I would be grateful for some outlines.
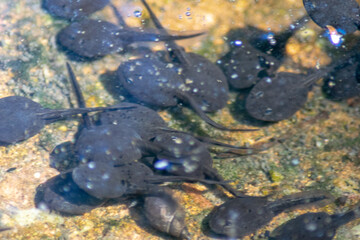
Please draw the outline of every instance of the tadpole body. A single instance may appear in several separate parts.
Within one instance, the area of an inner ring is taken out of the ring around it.
[[[240,46],[235,47],[228,52],[228,53],[218,60],[218,64],[222,69],[231,87],[235,89],[245,89],[253,86],[263,78],[271,76],[280,66],[280,61],[270,55],[264,53],[250,45],[248,42],[242,42]]]
[[[221,130],[236,131],[240,131],[244,129],[230,129],[215,122],[208,117],[188,92],[190,90],[183,81],[176,70],[174,68],[174,64],[161,61],[154,55],[146,57],[128,61],[120,65],[117,71],[119,80],[128,92],[139,100],[157,107],[168,107],[177,106],[179,102],[183,102],[191,106],[192,109],[205,121],[212,126]]]
[[[157,133],[161,131],[160,128],[167,128],[167,124],[160,116],[156,111],[147,107],[133,103],[123,102],[116,105],[117,106],[125,107],[129,107],[129,109],[124,109],[120,111],[105,111],[98,114],[98,119],[97,124],[102,125],[111,124],[119,126],[117,127],[129,128],[133,129],[138,133],[141,138],[147,141],[155,137]]]
[[[310,213],[303,214],[283,224],[274,230],[270,235],[269,240],[300,240],[304,239],[309,240],[330,240],[334,238],[336,234],[337,229],[341,226],[350,222],[360,217],[359,209],[355,208],[345,213],[339,214],[334,214],[330,215],[324,212]]]
[[[246,37],[251,45],[262,52],[270,55],[281,61],[282,61],[285,56],[285,48],[288,41],[294,34],[298,30],[302,28],[308,21],[309,17],[307,15],[292,22],[287,28],[280,32],[273,32],[270,30],[265,31],[252,26],[247,26],[244,30],[244,37]]]
[[[109,4],[110,0],[42,0],[42,7],[50,13],[53,16],[66,19],[72,21],[76,20],[81,19],[90,15],[95,12],[100,10]]]
[[[223,204],[215,208],[210,214],[209,225],[212,231],[218,234],[231,238],[241,238],[254,232],[258,229],[267,224],[272,220],[272,218],[286,210],[302,207],[315,205],[324,200],[329,200],[330,197],[327,193],[319,192],[305,192],[289,195],[278,200],[270,201],[265,197],[247,197],[230,199]]]
[[[175,66],[174,70],[178,69],[177,71],[186,87],[189,88],[188,92],[202,110],[206,112],[214,112],[226,106],[228,98],[228,84],[226,78],[219,67],[204,57],[198,54],[185,52],[185,50],[174,42],[173,39],[168,39],[165,44],[168,51],[166,58],[168,63],[173,63]],[[157,29],[167,32],[164,28],[145,0],[141,0],[148,11],[153,22]]]
[[[245,107],[248,114],[252,117],[259,120],[273,122],[289,118],[303,106],[307,100],[308,93],[311,89],[314,82],[328,73],[329,67],[324,68],[308,74],[301,74],[285,72],[280,72],[271,78],[264,78],[253,87],[246,98]]]
[[[48,180],[44,183],[38,186],[35,198],[35,203],[37,208],[43,209],[47,209],[58,212],[62,214],[75,215],[80,215],[90,211],[95,208],[100,206],[106,201],[101,199],[96,198],[88,194],[84,191],[78,187],[78,185],[74,183],[71,172],[67,172],[56,176]]]
[[[149,30],[141,30],[136,28],[122,27],[112,23],[102,20],[84,19],[80,21],[71,23],[71,24],[61,30],[56,36],[57,42],[64,49],[73,53],[79,57],[86,59],[96,59],[111,53],[120,52],[124,50],[126,46],[132,43],[144,41],[153,42],[164,41],[170,39],[182,39],[189,38],[202,34],[198,34],[179,36],[175,36],[167,34],[152,32]]]
[[[304,6],[308,14],[314,22],[322,28],[331,30],[331,27],[340,33],[344,34],[348,34],[354,32],[358,30],[360,25],[360,8],[358,3],[354,0],[346,0],[342,1],[332,0],[303,0]]]
[[[145,165],[139,162],[134,162],[115,165],[110,161],[103,161],[96,159],[94,161],[89,163],[80,165],[73,170],[72,175],[74,181],[79,187],[92,196],[101,199],[116,198],[128,195],[139,195],[153,192],[159,189],[158,184],[166,182],[193,181],[198,181],[203,183],[220,184],[222,182],[199,179],[195,177],[173,176],[162,176],[154,175],[152,170]]]
[[[0,146],[5,146],[23,141],[39,133],[45,125],[65,118],[71,116],[84,113],[96,111],[102,111],[108,109],[115,109],[111,107],[107,108],[106,107],[92,108],[64,109],[50,109],[42,107],[40,104],[35,102],[28,98],[19,96],[11,96],[0,99]]]
[[[154,168],[165,173],[173,175],[194,177],[202,179],[206,179],[214,181],[224,181],[223,177],[221,176],[213,166],[213,160],[207,147],[207,145],[197,139],[193,136],[186,134],[177,132],[161,133],[154,138],[154,143],[160,146],[167,151],[157,153],[154,161],[152,164]],[[222,183],[221,186],[235,196],[240,197],[244,196],[243,194],[235,189],[227,183]]]
[[[359,57],[351,60],[344,63],[334,68],[324,80],[324,83],[322,89],[325,94],[329,98],[333,100],[342,100],[358,96],[360,96],[360,66],[357,62]]]

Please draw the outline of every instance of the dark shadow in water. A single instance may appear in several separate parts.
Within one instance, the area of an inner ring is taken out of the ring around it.
[[[275,123],[271,122],[267,122],[255,119],[248,114],[245,108],[245,100],[247,96],[251,89],[252,88],[248,89],[240,90],[236,91],[239,92],[234,103],[233,103],[229,106],[229,110],[232,115],[232,117],[242,124],[247,125],[259,127],[266,127],[271,125]]]

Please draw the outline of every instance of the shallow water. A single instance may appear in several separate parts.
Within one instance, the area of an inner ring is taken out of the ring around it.
[[[305,106],[289,119],[272,124],[264,124],[250,119],[244,114],[243,96],[236,91],[231,92],[228,107],[209,115],[216,121],[231,127],[258,127],[261,131],[240,133],[217,131],[207,125],[189,109],[162,110],[160,114],[172,127],[205,135],[236,145],[266,143],[272,136],[282,140],[262,153],[249,156],[214,161],[214,165],[225,178],[234,180],[234,186],[250,195],[276,194],[277,197],[305,190],[323,189],[338,197],[344,196],[348,198],[343,207],[332,204],[325,208],[314,208],[313,211],[323,210],[330,213],[349,208],[360,200],[359,186],[360,156],[360,107],[359,98],[338,102],[331,101],[322,94],[320,80],[310,93]],[[0,226],[13,228],[8,231],[0,232],[1,239],[161,239],[169,238],[145,225],[140,212],[128,210],[133,200],[123,201],[116,205],[96,209],[82,216],[63,217],[34,209],[35,188],[58,172],[49,167],[49,153],[57,144],[72,139],[78,124],[77,120],[50,124],[38,135],[24,142],[8,147],[0,147]],[[41,8],[39,0],[1,0],[0,5],[0,28],[2,35],[0,42],[0,98],[13,95],[25,96],[49,108],[65,108],[76,106],[67,78],[65,63],[68,59],[64,53],[58,50],[55,41],[55,34],[66,25],[65,21],[53,18]],[[295,20],[306,14],[301,1],[288,0],[248,1],[200,0],[168,1],[149,1],[155,12],[166,27],[172,30],[189,32],[206,31],[206,35],[178,42],[188,50],[201,54],[214,62],[229,50],[225,36],[231,30],[251,25],[265,30],[277,32],[283,30]],[[70,62],[81,85],[88,106],[103,106],[122,101],[125,97],[120,86],[109,88],[107,83],[112,80],[107,72],[116,70],[119,63],[134,56],[130,54],[113,54],[92,62]],[[280,70],[295,72],[306,72],[306,68],[328,65],[337,51],[322,34],[322,30],[310,20],[303,28],[296,32],[286,45],[286,57]],[[188,227],[194,239],[210,239],[202,232],[202,221],[212,208],[227,199],[221,188],[208,190],[205,186],[198,184],[177,184],[171,186],[178,200],[185,207]],[[139,1],[113,1],[130,26],[152,26],[146,12]],[[272,230],[280,224],[307,210],[301,210],[279,215],[267,226],[254,235],[254,239],[264,239],[264,233]],[[338,230],[337,239],[360,239],[359,219]],[[91,17],[117,22],[111,9],[107,7]],[[359,38],[359,32],[347,37],[343,46],[350,48]],[[163,48],[160,44],[150,44],[156,49]],[[133,45],[135,50],[140,46],[148,46],[148,44]]]

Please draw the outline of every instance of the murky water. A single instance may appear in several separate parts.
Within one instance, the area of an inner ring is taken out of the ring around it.
[[[214,160],[213,165],[226,180],[233,180],[231,185],[249,195],[258,196],[273,194],[273,200],[286,195],[307,190],[323,190],[343,200],[326,206],[283,213],[253,235],[253,239],[267,239],[267,234],[281,224],[300,214],[310,211],[325,211],[330,214],[347,210],[359,202],[360,140],[359,134],[360,120],[360,109],[359,96],[340,101],[333,101],[324,95],[321,88],[323,80],[318,80],[312,89],[304,106],[288,119],[273,123],[266,123],[252,119],[245,111],[245,97],[248,91],[231,89],[226,107],[208,115],[215,121],[231,128],[260,128],[254,132],[229,132],[217,130],[205,123],[190,108],[157,109],[169,127],[199,135],[210,136],[217,140],[235,145],[252,145],[267,149],[252,155]],[[107,106],[126,100],[129,94],[114,78],[116,70],[121,63],[147,53],[150,47],[154,50],[163,50],[163,43],[132,43],[126,53],[114,53],[93,61],[80,62],[69,58],[56,44],[56,33],[69,24],[66,20],[54,18],[43,9],[39,0],[1,0],[0,5],[0,98],[15,95],[27,97],[47,108],[68,108],[77,106],[68,78],[65,63],[70,63],[80,84],[88,107]],[[34,199],[37,186],[59,173],[49,166],[49,153],[60,143],[73,140],[79,124],[78,118],[48,125],[37,135],[23,142],[0,148],[0,229],[8,226],[12,229],[0,233],[1,239],[169,239],[168,235],[160,233],[149,226],[138,208],[134,206],[138,199],[119,199],[80,216],[62,216],[35,209]],[[215,63],[230,50],[240,46],[249,39],[250,34],[241,30],[253,26],[265,32],[264,36],[271,44],[273,34],[285,31],[291,26],[296,27],[296,20],[306,15],[302,2],[293,0],[243,1],[208,0],[204,1],[189,0],[185,1],[148,1],[162,24],[173,32],[180,31],[184,34],[206,32],[201,36],[176,42],[187,50],[201,55]],[[310,20],[294,32],[284,46],[284,55],[279,61],[279,71],[307,74],[312,69],[323,67],[338,59],[359,42],[359,32],[349,35],[340,47],[333,46],[326,37],[322,29]],[[221,188],[189,183],[169,184],[176,199],[185,210],[187,226],[194,239],[212,239],[202,221],[213,208],[232,197]],[[153,27],[148,13],[139,1],[112,1],[130,27],[143,26],[147,28]],[[337,230],[337,239],[360,239],[359,219]],[[90,17],[94,19],[102,19],[117,24],[117,20],[111,8],[107,6]]]

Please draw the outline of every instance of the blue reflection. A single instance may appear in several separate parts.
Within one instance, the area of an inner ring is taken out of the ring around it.
[[[346,34],[345,30],[344,30],[340,28],[335,29],[335,28],[331,26],[327,26],[327,30],[325,34],[326,37],[330,40],[331,44],[337,47],[341,46],[344,40],[343,36]]]
[[[157,161],[156,162],[154,165],[155,169],[162,170],[164,170],[168,168],[169,164],[168,160],[164,159],[161,159]]]

